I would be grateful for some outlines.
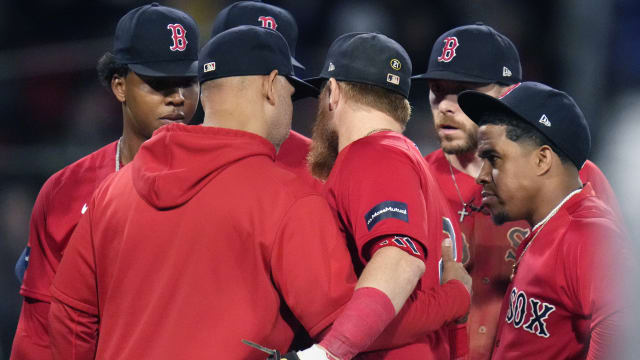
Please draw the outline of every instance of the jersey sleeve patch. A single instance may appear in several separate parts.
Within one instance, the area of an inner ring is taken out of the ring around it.
[[[392,235],[380,237],[372,241],[369,253],[369,260],[375,252],[384,247],[391,246],[398,248],[404,251],[410,255],[418,258],[424,260],[425,258],[425,252],[423,249],[421,244],[415,241],[409,237],[401,235]]]
[[[409,223],[407,204],[403,202],[395,201],[385,201],[376,205],[365,214],[365,221],[369,232],[376,224],[385,219],[393,218]]]

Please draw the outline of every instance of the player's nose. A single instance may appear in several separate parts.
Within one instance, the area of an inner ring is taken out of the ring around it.
[[[167,103],[176,106],[181,106],[184,104],[185,100],[184,94],[185,90],[183,87],[176,87],[169,90],[168,91],[166,98]]]
[[[487,160],[485,159],[484,158],[481,166],[480,171],[475,180],[477,184],[484,185],[484,184],[488,184],[490,181],[490,167]]]

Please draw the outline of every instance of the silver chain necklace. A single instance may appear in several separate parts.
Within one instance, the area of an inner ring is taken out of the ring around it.
[[[535,233],[518,258],[512,266],[512,272],[510,276],[510,281],[512,281],[517,271],[518,266],[524,255],[533,242],[537,236],[548,222],[571,197],[580,192],[583,188],[578,188],[580,189],[575,190],[565,197],[545,218],[534,226],[531,231]],[[536,232],[534,231],[539,230]]]
[[[462,223],[464,219],[465,216],[471,214],[471,213],[466,211],[467,207],[469,207],[470,206],[466,203],[464,201],[456,181],[454,173],[452,167],[451,163],[448,158],[445,157],[447,160],[449,167],[451,176],[458,195],[460,201],[462,205],[462,209],[456,213],[460,214],[460,217],[459,222]]]
[[[115,160],[115,170],[117,173],[120,169],[120,159],[121,147],[121,143],[122,137],[118,140],[116,153]]]

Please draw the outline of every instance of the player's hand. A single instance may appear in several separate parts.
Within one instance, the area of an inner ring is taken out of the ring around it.
[[[448,238],[442,241],[442,255],[443,265],[442,282],[445,283],[448,281],[453,279],[458,280],[464,285],[470,296],[472,289],[472,280],[462,263],[456,262],[453,257],[452,243],[451,239]]]
[[[290,352],[280,357],[281,360],[340,360],[332,355],[331,355],[322,347],[316,344],[302,351],[295,352],[295,351]],[[273,355],[268,358],[268,360],[277,360]]]

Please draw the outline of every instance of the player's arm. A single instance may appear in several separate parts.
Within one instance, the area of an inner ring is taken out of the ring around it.
[[[568,280],[580,310],[591,317],[590,326],[590,340],[586,359],[592,360],[617,358],[615,352],[622,348],[621,339],[625,339],[626,322],[633,318],[630,313],[629,298],[624,291],[632,288],[630,275],[636,264],[627,257],[631,253],[628,241],[612,227],[605,227],[598,225],[580,225],[572,224],[568,232],[580,240],[570,242],[575,245],[565,251],[569,254],[565,263],[565,272],[570,275]]]
[[[49,318],[50,326],[49,330],[53,359],[75,360],[94,359],[98,338],[99,317],[98,307],[94,252],[91,227],[94,200],[88,210],[82,217],[71,238],[51,288],[52,302]]]
[[[378,350],[398,347],[412,343],[429,333],[439,329],[446,324],[458,319],[466,314],[470,305],[470,295],[471,285],[470,278],[464,269],[462,264],[452,258],[451,239],[447,239],[442,243],[443,265],[442,286],[416,290],[407,300],[402,309],[371,346],[367,350]],[[466,326],[452,324],[452,332],[462,345],[466,345]],[[460,353],[465,353],[469,345],[461,347]],[[465,285],[458,279],[467,280]]]
[[[32,359],[50,359],[48,327],[48,319],[50,300],[48,292],[44,291],[50,285],[44,249],[47,245],[46,234],[46,207],[48,203],[48,198],[52,191],[53,180],[49,179],[43,186],[36,199],[30,219],[29,240],[16,266],[16,274],[21,284],[21,289],[20,293],[23,297],[22,307],[12,347],[11,360]]]

